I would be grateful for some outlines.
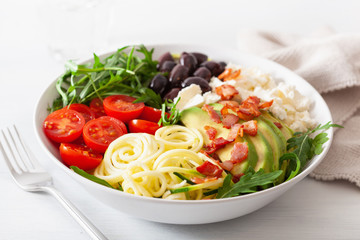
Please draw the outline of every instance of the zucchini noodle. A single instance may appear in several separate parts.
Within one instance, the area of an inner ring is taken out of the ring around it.
[[[104,158],[100,165],[95,169],[94,174],[97,177],[105,180],[117,189],[120,184],[124,192],[142,196],[181,200],[192,199],[205,199],[204,192],[216,189],[222,185],[223,177],[194,185],[190,182],[179,177],[179,174],[189,180],[194,178],[204,179],[204,176],[195,169],[203,164],[205,160],[211,160],[204,155],[198,152],[203,145],[204,141],[200,132],[195,129],[189,129],[182,126],[175,125],[160,128],[155,134],[155,136],[144,133],[132,133],[123,135],[111,143],[105,153]],[[188,187],[192,190],[176,193],[171,193],[171,190]]]
[[[203,147],[204,142],[203,138],[201,134],[197,129],[193,128],[187,128],[182,126],[176,125],[172,125],[174,126],[169,126],[163,127],[157,130],[155,134],[155,139],[161,142],[165,145],[166,149],[186,149],[191,150],[197,152]]]

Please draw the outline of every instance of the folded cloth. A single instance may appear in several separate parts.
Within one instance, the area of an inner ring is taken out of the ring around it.
[[[243,52],[259,55],[274,61],[292,70],[310,83],[322,95],[329,107],[333,117],[333,122],[344,126],[344,129],[335,129],[334,139],[331,147],[326,157],[310,175],[312,177],[319,180],[328,180],[343,179],[354,183],[360,187],[360,78],[360,34],[336,34],[329,29],[325,29],[315,35],[307,37],[279,33],[260,31],[243,31],[238,34],[238,49]]]

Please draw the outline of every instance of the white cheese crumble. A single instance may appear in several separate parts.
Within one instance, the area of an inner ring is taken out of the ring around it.
[[[291,85],[287,85],[283,82],[276,83],[270,74],[265,73],[256,68],[242,68],[233,64],[228,64],[226,68],[231,68],[234,70],[241,69],[241,75],[236,79],[224,82],[213,76],[209,84],[212,88],[212,92],[208,92],[202,95],[200,87],[197,85],[193,84],[181,90],[175,100],[176,101],[180,96],[181,98],[177,106],[180,111],[187,108],[196,106],[201,107],[204,103],[208,104],[216,102],[222,99],[215,92],[215,88],[221,85],[226,84],[234,86],[240,95],[235,97],[235,100],[244,100],[249,96],[256,96],[265,101],[269,101],[274,100],[272,105],[269,110],[278,118],[286,123],[290,128],[296,132],[299,131],[303,132],[311,128],[315,127],[316,123],[311,117],[309,111],[311,107],[311,100],[297,91],[295,86]]]

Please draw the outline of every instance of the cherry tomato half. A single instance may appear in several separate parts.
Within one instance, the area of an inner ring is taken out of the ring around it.
[[[103,118],[102,119],[98,118],[90,121],[86,123],[83,129],[83,137],[85,142],[87,146],[99,152],[104,153],[111,142],[125,133],[120,125],[113,121],[109,119]]]
[[[93,111],[87,106],[83,104],[74,103],[76,104],[72,104],[66,107],[64,107],[76,111],[83,115],[84,119],[85,117],[85,122],[87,122],[93,119],[95,119],[95,115],[94,111]]]
[[[103,102],[104,110],[105,108],[105,113],[109,116],[110,116],[114,117],[126,123],[131,120],[136,118],[139,117],[143,110],[145,106],[144,103],[132,103],[137,99],[132,97],[124,95],[111,95],[113,96],[106,97]]]
[[[53,112],[47,116],[43,123],[43,128],[45,133],[47,137],[56,142],[71,142],[78,138],[82,134],[82,130],[85,124],[85,120],[83,116],[78,112],[70,109],[65,108]]]
[[[95,98],[90,102],[90,106],[89,104],[91,110],[95,113],[95,118],[102,117],[100,116],[105,116],[106,114],[104,109],[102,100],[99,98]]]
[[[60,154],[62,159],[67,166],[76,166],[84,170],[88,170],[92,169],[96,167],[101,163],[103,156],[102,154],[94,152],[93,150],[86,146],[68,143],[61,143],[60,148],[59,146],[60,152]]]
[[[137,119],[133,119],[135,120],[131,120],[128,124],[130,133],[146,133],[154,135],[155,133],[160,127],[157,123],[145,120]]]
[[[153,122],[158,123],[161,118],[161,116],[162,110],[146,106],[145,106],[140,116],[139,117],[140,119],[147,120]],[[166,112],[165,114],[166,114],[169,118],[170,114]]]
[[[122,128],[124,134],[128,133],[126,125],[121,121],[115,118],[108,116],[102,116],[98,118],[101,119],[106,119],[112,121],[113,121],[117,124]]]

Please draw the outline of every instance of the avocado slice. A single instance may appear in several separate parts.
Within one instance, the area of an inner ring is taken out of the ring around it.
[[[262,115],[261,115],[263,118],[268,120],[272,122],[272,123],[276,122],[280,123],[283,127],[281,129],[277,128],[278,129],[282,132],[284,137],[285,137],[286,141],[293,136],[293,130],[288,127],[284,122],[277,118],[273,116],[270,112],[266,111],[261,111],[262,113]],[[275,123],[274,125],[276,126]]]
[[[257,136],[249,136],[245,135],[243,138],[237,137],[237,139],[232,143],[227,144],[224,148],[220,149],[216,152],[222,162],[230,159],[231,153],[235,142],[247,142],[248,146],[248,158],[243,162],[234,166],[231,174],[236,174],[243,173],[250,166],[257,170],[261,168],[268,172],[272,170],[274,164],[272,147],[269,142],[259,130]],[[227,138],[227,137],[231,129],[224,128],[222,124],[215,123],[214,121],[210,119],[207,112],[197,107],[193,107],[184,110],[181,114],[181,121],[186,127],[198,129],[202,135],[204,139],[204,144],[208,144],[212,141],[208,137],[204,128],[207,125],[213,127],[218,131],[216,137],[220,137]]]
[[[257,122],[258,130],[258,134],[262,133],[270,145],[273,153],[273,169],[271,169],[271,171],[276,170],[278,170],[279,166],[279,159],[282,154],[285,153],[286,149],[286,142],[284,137],[281,131],[276,131],[275,128],[278,128],[270,121],[267,122],[265,119],[260,116],[255,119]],[[274,125],[274,129],[272,125]]]

